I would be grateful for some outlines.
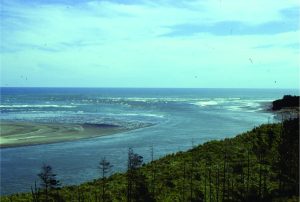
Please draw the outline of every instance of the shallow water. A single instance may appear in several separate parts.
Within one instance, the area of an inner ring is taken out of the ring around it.
[[[150,124],[152,126],[118,134],[76,141],[51,144],[1,149],[1,194],[7,194],[17,192],[29,191],[35,180],[43,162],[53,166],[54,170],[63,184],[76,184],[97,178],[100,174],[96,166],[103,155],[114,165],[113,172],[124,171],[126,167],[126,154],[129,147],[134,147],[134,151],[144,156],[144,160],[148,161],[150,157],[150,146],[153,145],[155,158],[158,158],[169,153],[191,148],[193,142],[197,144],[213,139],[220,139],[226,137],[231,137],[261,124],[274,121],[272,114],[263,109],[273,100],[280,98],[286,94],[298,94],[298,90],[240,89],[90,89],[84,88],[80,89],[46,88],[1,88],[1,121],[8,121],[50,123],[80,123],[115,124],[127,127],[136,127],[140,125]]]
[[[129,129],[115,125],[87,123],[83,124],[57,123],[47,123],[15,122],[5,122],[1,121],[0,124],[1,129],[0,144],[1,149],[2,148],[35,145],[40,144],[45,144],[61,142],[71,141],[96,137],[107,135],[110,135],[131,130],[135,129],[133,128]]]

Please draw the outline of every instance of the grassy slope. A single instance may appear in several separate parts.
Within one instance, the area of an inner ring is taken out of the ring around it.
[[[281,147],[282,141],[281,124],[270,124],[268,125],[263,125],[243,134],[239,135],[234,138],[217,141],[211,141],[198,146],[191,150],[169,155],[141,167],[138,172],[146,184],[147,188],[143,190],[143,193],[148,192],[158,201],[192,201],[201,201],[204,197],[208,201],[216,201],[217,197],[221,202],[223,198],[228,201],[258,201],[258,198],[262,198],[266,201],[298,201],[298,195],[288,189],[289,183],[286,183],[285,188],[280,188],[279,182],[280,164],[281,157],[279,152]],[[72,186],[64,187],[58,191],[59,195],[66,201],[78,201],[83,198],[87,201],[93,201],[100,200],[101,194],[101,180],[97,180],[82,184],[78,186]],[[115,174],[107,179],[107,201],[126,201],[126,193],[127,187],[126,174]],[[10,196],[1,198],[1,201],[30,201],[32,198],[30,193]],[[298,127],[291,129],[294,135],[298,135],[299,131],[299,119],[292,123]],[[293,152],[299,160],[299,150]],[[146,199],[140,198],[139,201],[145,201]],[[155,179],[153,184],[153,175]]]

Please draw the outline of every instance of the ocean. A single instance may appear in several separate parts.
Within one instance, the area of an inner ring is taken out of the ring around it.
[[[100,177],[98,166],[100,159],[105,156],[113,166],[112,172],[122,172],[126,170],[128,148],[131,147],[137,153],[144,157],[144,162],[148,162],[151,158],[151,147],[153,147],[155,159],[174,152],[187,150],[198,144],[211,140],[231,137],[264,123],[277,121],[273,114],[266,109],[273,100],[281,98],[286,94],[299,95],[299,91],[291,89],[154,89],[148,88],[144,89],[132,88],[1,88],[1,122],[7,122],[77,124],[110,124],[135,129],[116,134],[73,141],[39,145],[4,148],[0,148],[1,156],[1,195],[19,192],[28,192],[38,179],[37,175],[43,163],[51,165],[63,185],[77,184],[95,179]]]

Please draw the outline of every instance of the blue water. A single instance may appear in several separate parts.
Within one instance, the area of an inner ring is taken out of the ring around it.
[[[243,132],[261,124],[274,121],[274,115],[264,110],[272,100],[280,98],[286,94],[300,95],[298,90],[276,89],[151,89],[70,88],[1,88],[1,120],[10,121],[68,123],[100,123],[115,124],[127,127],[133,127],[144,124],[152,126],[113,135],[62,143],[1,149],[1,194],[6,194],[29,191],[35,180],[42,164],[46,163],[52,165],[63,185],[72,184],[78,184],[99,177],[99,172],[97,168],[99,160],[105,156],[114,165],[113,172],[125,171],[126,167],[126,155],[128,148],[132,147],[134,151],[144,156],[145,162],[150,160],[150,146],[154,146],[155,159],[167,154],[181,150],[186,150],[192,147],[192,143],[197,144],[213,139],[221,139],[225,137],[232,137],[239,133]]]

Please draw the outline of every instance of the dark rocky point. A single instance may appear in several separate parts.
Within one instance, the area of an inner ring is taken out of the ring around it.
[[[272,106],[272,110],[276,111],[279,110],[286,108],[298,108],[299,106],[300,101],[300,97],[298,96],[286,95],[281,99],[273,101]]]

